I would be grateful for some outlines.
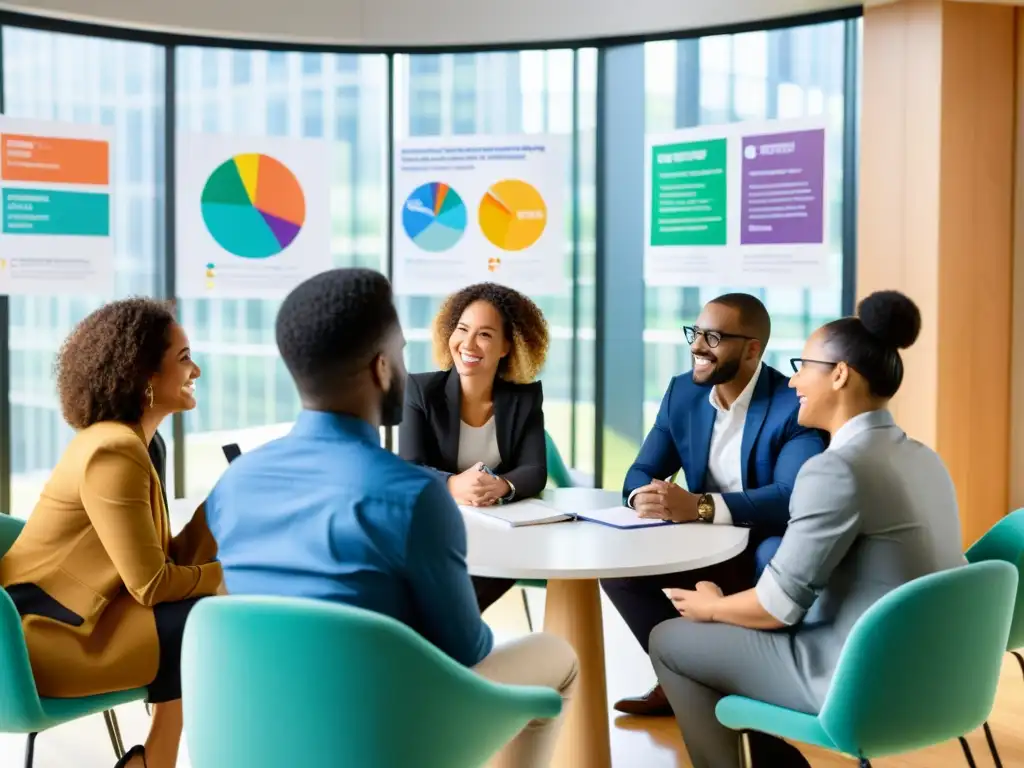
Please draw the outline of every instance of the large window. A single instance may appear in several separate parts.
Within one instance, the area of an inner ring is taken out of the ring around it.
[[[831,285],[817,290],[772,287],[754,290],[769,306],[774,328],[766,362],[782,368],[812,329],[841,312],[844,267],[843,228],[849,226],[849,201],[844,201],[843,150],[852,142],[845,113],[850,55],[847,32],[856,22],[839,22],[617,47],[397,55],[272,51],[177,44],[172,48],[116,39],[129,33],[111,29],[109,37],[82,36],[72,24],[59,32],[2,27],[3,111],[9,116],[111,126],[114,130],[113,163],[116,290],[111,296],[31,296],[10,298],[9,372],[12,512],[26,515],[72,434],[60,414],[53,376],[54,355],[73,325],[103,301],[134,294],[167,295],[167,144],[188,133],[326,140],[330,179],[331,254],[334,265],[389,269],[390,146],[407,138],[556,133],[568,138],[560,281],[556,295],[534,296],[549,320],[552,340],[543,379],[547,429],[568,463],[616,488],[651,423],[669,378],[690,368],[690,356],[681,330],[708,299],[734,286],[642,287],[642,242],[639,232],[639,172],[631,159],[642,155],[643,134],[704,125],[824,114],[829,125],[827,180],[830,197]],[[169,484],[183,470],[189,496],[207,492],[225,468],[221,445],[237,441],[245,451],[286,431],[300,409],[293,385],[277,353],[273,332],[279,301],[187,299],[177,306],[203,374],[197,388],[199,407],[185,416],[184,465],[169,461]],[[410,372],[432,370],[430,327],[443,295],[411,295],[398,298]],[[608,296],[623,296],[615,339],[597,350],[599,289],[609,318]],[[598,244],[598,182],[604,194],[603,251]],[[616,350],[629,350],[629,364],[615,367]],[[174,135],[165,135],[169,106],[173,105]],[[161,429],[174,457],[170,420]],[[623,291],[608,293],[612,273]],[[164,92],[171,73],[176,92]],[[606,80],[598,84],[599,57]],[[618,173],[630,184],[608,181]],[[604,381],[601,404],[595,386]],[[627,111],[615,106],[636,99]]]
[[[564,281],[558,295],[533,297],[547,316],[552,338],[546,366],[541,375],[544,386],[546,427],[567,460],[572,456],[574,425],[592,424],[593,408],[582,405],[588,391],[580,391],[580,360],[593,350],[577,347],[579,325],[593,327],[593,206],[596,67],[594,50],[553,50],[492,53],[395,56],[395,137],[399,141],[406,137],[468,135],[568,134],[574,146],[566,168],[566,219],[564,223]],[[408,341],[407,361],[410,372],[433,370],[429,326],[444,296],[406,296],[399,301],[401,318]],[[581,287],[581,299],[587,303],[574,309],[574,269],[590,266],[587,287]],[[573,186],[575,159],[582,182],[580,189]],[[573,83],[578,76],[582,85],[577,93]],[[583,207],[589,206],[589,215],[582,217]]]
[[[382,55],[344,55],[182,48],[177,55],[176,103],[178,132],[327,139],[330,143],[332,248],[334,265],[386,268],[386,224],[387,58]],[[197,385],[198,408],[186,416],[186,485],[188,495],[206,493],[226,466],[220,448],[226,442],[238,442],[245,450],[285,431],[300,409],[294,387],[279,357],[274,340],[274,323],[279,301],[260,300],[193,299],[180,302],[181,319],[191,338],[195,359],[205,372]]]
[[[3,31],[3,79],[5,115],[86,124],[102,124],[114,127],[113,165],[114,207],[112,214],[116,259],[116,295],[161,295],[163,272],[164,49],[149,45],[5,27]],[[10,298],[10,332],[12,513],[23,516],[31,512],[42,486],[72,434],[60,415],[52,369],[59,345],[76,322],[112,296],[17,296]]]

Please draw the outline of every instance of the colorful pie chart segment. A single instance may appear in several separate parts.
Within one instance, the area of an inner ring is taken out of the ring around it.
[[[547,225],[547,207],[543,198],[536,188],[522,180],[506,179],[492,185],[482,199],[479,208],[479,220],[481,229],[486,238],[498,248],[508,251],[519,251],[530,247],[541,237]]]
[[[259,259],[272,257],[282,252],[295,240],[305,222],[306,210],[303,190],[294,174],[278,160],[265,154],[239,154],[219,166],[208,177],[201,196],[201,207],[204,223],[211,236],[223,249],[236,256]]]
[[[403,205],[402,216],[402,225],[407,236],[421,249],[428,252],[443,252],[453,247],[461,240],[467,225],[467,211],[463,201],[456,191],[443,182],[429,182],[418,187],[410,194]]]

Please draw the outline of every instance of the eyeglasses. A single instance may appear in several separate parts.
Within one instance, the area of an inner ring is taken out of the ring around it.
[[[836,367],[839,363],[835,361],[826,361],[810,359],[796,358],[791,358],[790,363],[794,372],[799,372],[804,364],[816,364],[828,366],[830,368]]]
[[[754,340],[754,337],[744,335],[727,333],[713,330],[707,330],[701,329],[695,326],[685,326],[683,329],[686,340],[688,344],[692,344],[698,336],[703,336],[709,348],[716,348],[723,339],[735,339]]]

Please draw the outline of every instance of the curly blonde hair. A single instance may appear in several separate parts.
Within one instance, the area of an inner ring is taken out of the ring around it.
[[[508,287],[493,283],[479,283],[463,289],[445,299],[433,322],[433,350],[436,363],[443,370],[450,370],[455,364],[448,344],[464,311],[476,301],[484,301],[492,305],[502,317],[505,337],[510,343],[510,353],[499,363],[498,376],[507,381],[520,384],[530,383],[536,379],[545,362],[549,344],[548,324],[541,310],[530,298]]]

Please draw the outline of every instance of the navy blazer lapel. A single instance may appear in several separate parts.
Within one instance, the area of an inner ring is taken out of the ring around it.
[[[500,378],[496,378],[494,383],[493,396],[493,405],[496,433],[502,466],[509,460],[512,454],[512,435],[513,427],[516,423],[516,407],[518,403],[518,398],[514,397],[513,388]]]
[[[691,461],[689,466],[684,466],[686,477],[687,487],[692,492],[699,492],[705,486],[707,474],[711,441],[716,413],[706,394],[706,390],[702,389],[700,398],[694,409],[690,411],[690,423],[689,436]]]
[[[748,489],[750,475],[752,451],[766,418],[771,400],[771,385],[770,376],[767,366],[763,366],[756,384],[749,404],[744,426],[741,447],[741,458],[742,478],[744,489]]]
[[[446,465],[456,469],[458,461],[459,444],[461,427],[461,382],[457,371],[453,367],[448,373],[445,385],[445,401],[447,408],[448,423],[443,433],[443,440],[439,446]]]

